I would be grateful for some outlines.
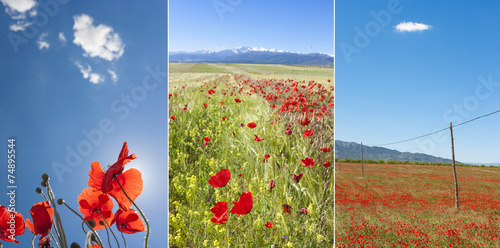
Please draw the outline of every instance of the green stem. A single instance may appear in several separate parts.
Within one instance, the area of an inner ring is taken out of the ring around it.
[[[125,195],[134,206],[141,215],[141,216],[146,224],[147,230],[147,232],[145,240],[145,248],[149,247],[147,246],[148,242],[150,229],[149,224],[142,211],[141,210],[135,203],[128,195],[125,191],[124,189],[117,178],[115,174],[114,176],[113,176],[116,181],[124,193]]]
[[[49,232],[50,235],[54,241],[57,247],[60,248],[57,242],[57,241],[51,232]]]
[[[32,248],[35,248],[34,242],[36,235],[34,235],[31,242],[32,246]]]
[[[123,232],[120,232],[122,237],[124,241],[125,247],[128,248],[126,242],[125,238],[124,237]],[[0,248],[1,248],[1,247],[0,246]]]
[[[107,227],[108,227],[112,234],[114,238],[117,243],[118,247],[120,248],[120,245],[115,235],[110,226],[107,222],[106,220],[99,211],[96,211],[99,215],[104,221]],[[108,239],[108,244],[109,242],[109,237]],[[109,244],[110,246],[111,248],[111,244]]]
[[[68,248],[65,233],[62,224],[60,216],[57,210],[56,203],[54,197],[55,197],[52,190],[51,189],[49,181],[46,182],[47,186],[47,192],[54,211],[55,219],[56,219],[55,223],[56,223],[55,227],[56,233],[59,239],[59,242],[63,248]]]
[[[93,233],[96,237],[99,244],[99,246],[104,248],[104,244],[103,246],[102,241],[97,233],[88,223],[83,217],[70,207],[63,201],[63,204],[70,210],[79,217],[88,227]]]

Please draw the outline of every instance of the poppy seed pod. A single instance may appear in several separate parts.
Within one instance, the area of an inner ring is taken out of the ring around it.
[[[46,173],[45,172],[42,176],[43,181],[46,182],[50,179],[48,174]]]
[[[96,224],[95,220],[91,220],[87,221],[87,222],[91,228],[93,228],[97,225]]]
[[[81,246],[75,242],[73,242],[70,247],[71,248],[81,248]]]

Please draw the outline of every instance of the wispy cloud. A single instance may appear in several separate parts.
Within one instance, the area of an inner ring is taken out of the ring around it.
[[[44,49],[48,49],[50,46],[50,45],[45,39],[48,35],[49,34],[45,32],[43,33],[39,36],[37,41],[37,45],[40,50]]]
[[[112,70],[108,69],[108,73],[109,73],[113,82],[116,83],[118,81],[118,77],[116,73],[117,72],[115,72]]]
[[[93,73],[90,65],[87,65],[87,67],[85,67],[78,62],[74,63],[77,65],[83,75],[83,76],[86,80],[88,78],[91,83],[97,84],[105,81],[102,75],[97,73]]]
[[[34,0],[0,0],[5,7],[5,12],[10,15],[11,18],[16,21],[15,23],[10,25],[10,29],[13,31],[23,31],[29,26],[33,24],[33,22],[27,22],[27,16],[35,16],[37,13],[36,6],[37,8],[37,2]]]
[[[395,31],[400,32],[417,32],[417,31],[421,32],[428,29],[432,28],[432,26],[427,24],[412,22],[402,22],[395,26],[394,27]]]
[[[65,36],[64,33],[60,32],[58,36],[59,39],[62,44],[64,45],[66,42],[67,41]]]
[[[124,45],[121,40],[118,33],[114,32],[112,27],[101,24],[95,26],[93,23],[93,18],[87,15],[83,14],[82,15],[74,16],[74,24],[73,29],[75,30],[73,42],[77,45],[81,46],[84,51],[85,51],[84,56],[99,57],[109,61],[120,58],[124,52]]]

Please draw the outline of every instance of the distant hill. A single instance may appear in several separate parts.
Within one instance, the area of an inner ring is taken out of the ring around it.
[[[451,163],[452,160],[420,153],[400,152],[400,151],[379,147],[363,146],[363,158],[367,160],[369,159],[374,160],[382,160],[389,161],[387,160],[407,161],[414,162],[414,161],[434,163]],[[357,159],[361,159],[361,149],[359,143],[336,140],[335,143],[335,156],[341,160],[346,158]],[[461,162],[456,161],[457,164]]]
[[[333,55],[321,53],[313,53],[305,54],[273,49],[268,49],[256,47],[246,47],[242,46],[234,49],[229,49],[218,51],[205,50],[193,52],[169,52],[169,62],[190,63],[230,63],[253,64],[278,64],[299,65],[334,66],[334,59]]]

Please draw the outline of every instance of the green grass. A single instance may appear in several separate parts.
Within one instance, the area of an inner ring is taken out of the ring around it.
[[[308,139],[303,138],[300,126],[293,126],[294,133],[289,136],[285,134],[286,124],[294,117],[290,115],[278,115],[263,98],[255,94],[231,96],[229,94],[235,84],[235,76],[231,74],[209,73],[205,70],[192,69],[184,64],[173,64],[170,71],[169,92],[172,96],[169,102],[169,115],[176,118],[169,123],[169,239],[170,247],[333,247],[333,165],[328,168],[321,166],[320,162],[327,160],[333,161],[334,153],[320,153],[316,146],[333,147],[333,129],[333,119],[313,123],[317,133],[323,133],[324,137],[315,139],[317,143],[311,145]],[[233,201],[237,201],[240,193],[249,191],[253,194],[253,208],[249,214],[240,216],[228,213],[228,221],[224,224],[216,224],[210,221],[213,214],[210,210],[218,201],[229,202],[229,212]],[[210,177],[222,169],[230,169],[232,178],[224,188],[214,188],[207,183]],[[302,166],[300,160],[311,156],[318,160],[314,167],[307,168]],[[225,66],[209,64],[225,71],[242,68],[237,65]],[[297,174],[304,172],[303,178],[297,183],[291,179],[291,173]],[[282,204],[292,205],[292,214],[283,213]],[[252,130],[245,125],[250,122],[255,122],[258,126]],[[271,180],[275,181],[276,187],[270,192],[268,185]],[[204,136],[212,139],[206,146],[202,145]],[[308,215],[299,215],[300,208],[307,208]],[[211,95],[209,100],[207,93],[208,89],[215,89],[216,93]],[[255,134],[266,139],[258,142],[253,139]],[[273,222],[273,228],[265,228],[265,222]],[[270,155],[268,162],[263,162],[265,153]],[[234,98],[242,99],[242,103],[235,103]],[[223,90],[229,93],[225,95],[221,94]]]
[[[334,70],[333,67],[311,67],[286,65],[262,64],[226,64],[204,63],[169,63],[169,71],[171,75],[176,74],[181,74],[218,73],[231,75],[236,74],[240,74],[254,78],[267,78],[304,80],[309,81],[311,80],[320,81],[327,85],[333,85]],[[326,82],[329,78],[331,82]]]

